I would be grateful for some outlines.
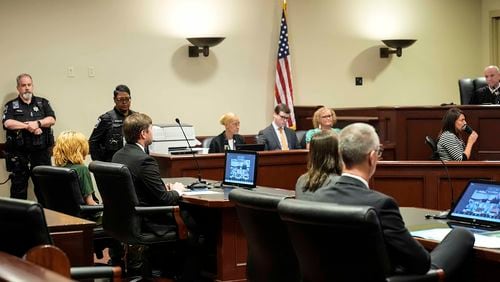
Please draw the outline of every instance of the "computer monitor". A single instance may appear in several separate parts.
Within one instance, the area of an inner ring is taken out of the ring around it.
[[[256,187],[257,176],[258,160],[258,156],[257,152],[253,151],[245,151],[227,150],[225,153],[225,159],[224,172],[223,185],[237,186],[251,188]]]

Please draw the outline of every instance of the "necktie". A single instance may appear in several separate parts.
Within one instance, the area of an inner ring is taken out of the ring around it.
[[[289,150],[289,149],[286,137],[284,131],[282,127],[280,127],[279,130],[280,139],[282,150]]]

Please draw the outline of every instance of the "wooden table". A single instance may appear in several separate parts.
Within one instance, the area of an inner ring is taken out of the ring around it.
[[[93,258],[93,229],[96,225],[95,222],[75,217],[47,209],[44,210],[48,228],[55,245],[63,250],[68,256],[70,260],[71,266],[90,266],[94,265]]]
[[[246,260],[247,252],[246,240],[238,219],[233,203],[227,200],[228,191],[224,191],[219,189],[214,189],[222,193],[209,195],[183,196],[184,203],[217,210],[218,214],[217,221],[214,225],[220,228],[217,232],[217,281],[245,281]],[[497,281],[500,276],[500,250],[481,248],[475,248],[478,281],[492,282]],[[401,207],[401,213],[408,229],[411,230],[416,230],[440,227],[447,227],[446,222],[429,219],[425,219],[425,214],[433,214],[437,212],[436,210],[408,207]],[[294,196],[294,191],[263,187],[257,187],[256,190],[263,192],[290,196]],[[422,239],[416,239],[421,242],[428,250],[431,250],[439,243],[435,241]],[[172,182],[177,181],[185,184],[189,184],[197,179],[191,178],[172,178],[165,181]]]
[[[491,249],[474,247],[475,254],[476,272],[476,281],[485,282],[495,282],[499,280],[500,274],[500,249]],[[421,230],[435,228],[447,228],[448,226],[445,220],[426,219],[425,214],[435,214],[439,211],[428,209],[402,207],[400,210],[407,228],[411,231]],[[437,246],[438,242],[433,240],[418,238],[417,239],[426,249],[431,250]]]
[[[245,236],[239,222],[234,205],[235,204],[226,199],[230,189],[212,189],[221,193],[215,194],[191,196],[184,195],[182,199],[183,203],[205,208],[210,209],[215,212],[215,217],[212,226],[216,226],[219,228],[216,232],[217,239],[216,254],[216,273],[216,281],[246,281],[246,271],[247,245]],[[288,196],[294,196],[294,191],[264,187],[256,187],[256,191],[283,195]],[[184,184],[188,184],[196,180],[195,178],[170,178],[164,180],[167,182],[180,182]]]

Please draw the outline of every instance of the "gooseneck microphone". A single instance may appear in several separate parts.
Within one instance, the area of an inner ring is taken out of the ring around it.
[[[194,152],[185,133],[181,124],[179,118],[175,118],[175,121],[179,126],[188,145],[190,151],[196,164],[198,172],[198,181],[194,182],[187,186],[189,188],[194,190],[195,189],[205,189],[207,188],[206,181],[202,181],[201,174],[201,170],[198,161]]]

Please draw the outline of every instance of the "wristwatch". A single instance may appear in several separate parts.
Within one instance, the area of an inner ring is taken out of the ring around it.
[[[37,120],[37,123],[40,129],[42,126],[41,121],[39,120]]]

